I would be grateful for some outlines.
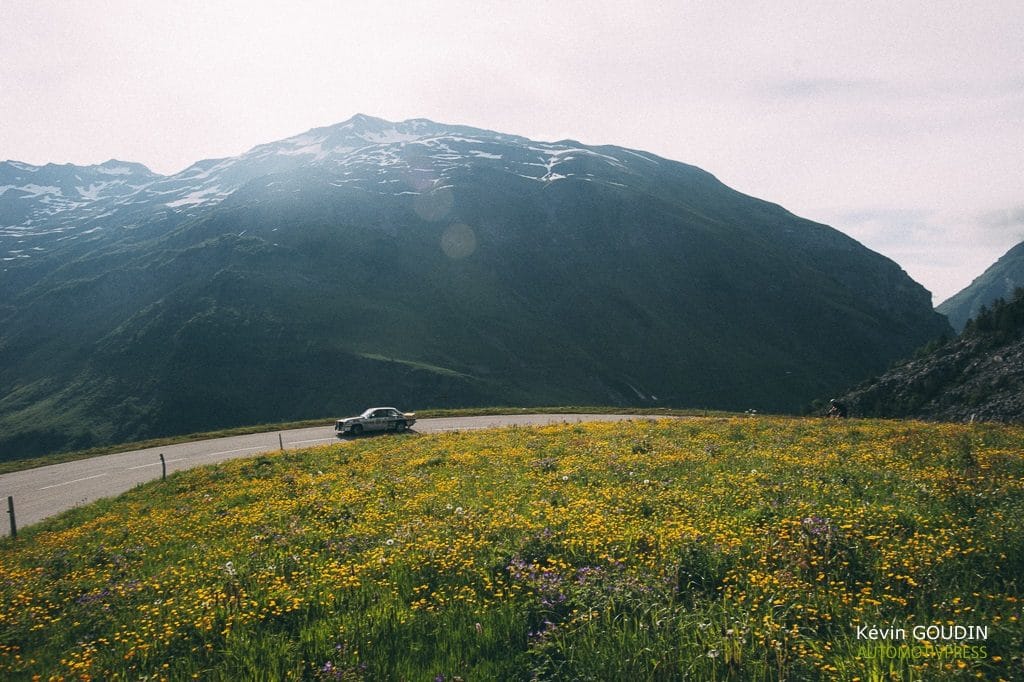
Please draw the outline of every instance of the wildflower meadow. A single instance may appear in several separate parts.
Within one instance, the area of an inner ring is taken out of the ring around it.
[[[49,521],[0,542],[0,680],[92,680],[841,680],[1024,679],[1024,428],[880,421],[738,417],[576,424],[430,435],[392,435],[241,460],[179,473]]]

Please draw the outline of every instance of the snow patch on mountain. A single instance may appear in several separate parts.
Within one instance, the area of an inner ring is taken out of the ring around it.
[[[408,142],[417,140],[421,137],[413,133],[403,133],[393,128],[392,129],[378,132],[361,133],[358,136],[367,141],[376,144],[390,144],[404,142]]]
[[[97,200],[101,191],[113,183],[91,183],[88,188],[78,186],[74,187],[82,198],[90,200]]]
[[[622,151],[628,154],[638,157],[655,165],[660,165],[657,160],[647,155],[631,150],[623,148]]]
[[[49,165],[42,167],[11,161],[0,164],[0,237],[39,236],[67,231],[66,240],[100,225],[135,226],[155,218],[215,205],[252,182],[273,192],[294,192],[298,181],[293,174],[312,171],[330,185],[393,195],[415,195],[440,186],[450,186],[458,169],[482,167],[545,184],[572,178],[615,185],[592,164],[605,164],[619,178],[636,156],[647,164],[659,161],[639,152],[611,147],[592,148],[574,141],[545,142],[464,126],[442,124],[419,118],[395,123],[359,114],[343,123],[314,129],[279,141],[258,145],[239,156],[199,161],[174,176],[157,175],[140,164],[111,160],[98,166]]]
[[[45,195],[51,195],[62,196],[62,191],[59,187],[50,185],[46,186],[32,184],[17,187],[16,189],[28,195],[21,198],[33,198]]]
[[[11,160],[3,162],[3,163],[12,167],[18,170],[35,173],[39,170],[39,167],[34,166],[20,162]]]
[[[230,191],[226,192],[222,191],[219,185],[210,187],[192,192],[181,199],[170,202],[166,202],[166,206],[174,208],[207,203],[215,201],[229,195]]]
[[[113,175],[117,176],[126,175],[131,175],[134,171],[130,168],[126,166],[108,166],[102,165],[97,168],[97,172],[106,175]]]
[[[188,168],[180,174],[184,179],[193,180],[205,179],[219,171],[229,167],[234,163],[234,159],[229,158],[221,160],[208,168],[204,168],[202,164],[210,162],[208,161],[200,162]]]

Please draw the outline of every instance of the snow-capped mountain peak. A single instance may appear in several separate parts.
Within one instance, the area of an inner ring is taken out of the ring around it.
[[[141,164],[112,159],[96,166],[49,165],[40,167],[13,161],[0,162],[0,258],[15,260],[27,257],[23,245],[34,238],[61,232],[61,238],[72,240],[101,231],[130,227],[158,216],[192,217],[197,210],[219,204],[249,183],[256,183],[263,196],[302,191],[302,183],[281,183],[281,178],[297,172],[312,172],[326,184],[382,195],[418,194],[449,186],[453,174],[461,169],[484,168],[546,185],[567,180],[619,185],[635,163],[659,163],[656,157],[626,149],[586,146],[574,141],[542,142],[472,127],[444,124],[421,118],[395,122],[358,113],[346,121],[257,146],[239,156],[199,161],[171,176],[157,175]]]

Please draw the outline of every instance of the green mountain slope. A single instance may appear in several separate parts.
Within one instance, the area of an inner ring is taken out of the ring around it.
[[[958,332],[963,329],[968,320],[978,315],[983,306],[991,306],[998,298],[1009,299],[1016,288],[1024,286],[1024,242],[1013,247],[967,287],[937,306],[937,311],[947,316],[951,324]]]
[[[0,318],[0,452],[4,456],[272,420],[334,415],[379,402],[414,407],[486,404],[633,404],[789,411],[880,370],[890,361],[950,329],[930,307],[928,293],[893,263],[840,233],[730,189],[697,168],[618,147],[591,147],[570,141],[548,143],[420,120],[395,124],[359,116],[352,121],[258,148],[236,159],[202,162],[179,178],[164,179],[151,199],[141,194],[88,238],[45,241],[40,253],[3,273],[9,301]],[[223,193],[203,194],[184,181],[191,178]]]

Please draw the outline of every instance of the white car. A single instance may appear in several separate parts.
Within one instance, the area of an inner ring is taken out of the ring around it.
[[[376,407],[365,410],[361,415],[337,420],[335,429],[339,437],[345,434],[359,435],[364,432],[383,431],[404,431],[415,423],[415,413],[404,413],[392,407]]]

